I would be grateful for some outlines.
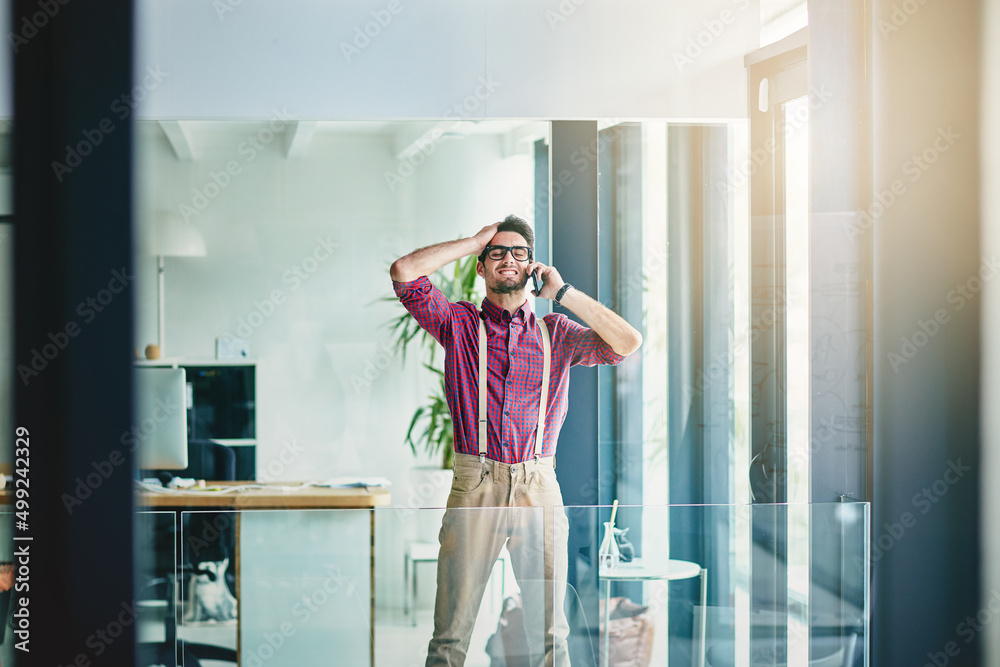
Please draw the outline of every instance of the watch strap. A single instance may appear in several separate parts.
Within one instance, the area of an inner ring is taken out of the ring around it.
[[[567,291],[573,287],[571,284],[567,283],[556,293],[554,301],[557,303],[555,304],[561,305],[561,300]]]

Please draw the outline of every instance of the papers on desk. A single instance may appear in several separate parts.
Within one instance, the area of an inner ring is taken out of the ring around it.
[[[389,479],[382,477],[338,477],[319,482],[313,484],[313,486],[335,488],[356,488],[379,487],[388,487],[391,483]]]

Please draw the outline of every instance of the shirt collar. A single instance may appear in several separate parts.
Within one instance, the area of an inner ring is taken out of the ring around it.
[[[529,321],[529,317],[532,312],[527,299],[521,307],[515,312],[513,316],[506,310],[492,303],[488,298],[484,297],[482,304],[482,310],[492,319],[496,322],[504,325],[508,324],[512,321],[520,321],[524,322]]]

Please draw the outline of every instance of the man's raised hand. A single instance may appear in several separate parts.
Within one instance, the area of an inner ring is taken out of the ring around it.
[[[478,249],[475,254],[475,255],[479,256],[489,243],[489,242],[497,232],[497,228],[501,223],[498,222],[485,226],[473,237],[476,241],[478,245]]]
[[[535,261],[530,263],[527,268],[529,276],[533,271],[537,270],[539,274],[539,280],[543,283],[539,294],[535,294],[536,297],[554,299],[557,292],[565,283],[558,271],[554,266],[548,266],[540,262]],[[534,294],[534,290],[530,291]]]

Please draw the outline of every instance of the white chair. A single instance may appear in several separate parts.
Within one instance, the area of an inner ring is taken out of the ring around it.
[[[437,562],[440,547],[439,543],[429,542],[413,541],[407,543],[404,558],[404,614],[410,614],[412,626],[416,626],[415,602],[417,594],[417,585],[416,566],[421,563]],[[497,560],[501,567],[501,600],[505,597],[506,551],[502,549]],[[495,602],[491,587],[491,605]]]

